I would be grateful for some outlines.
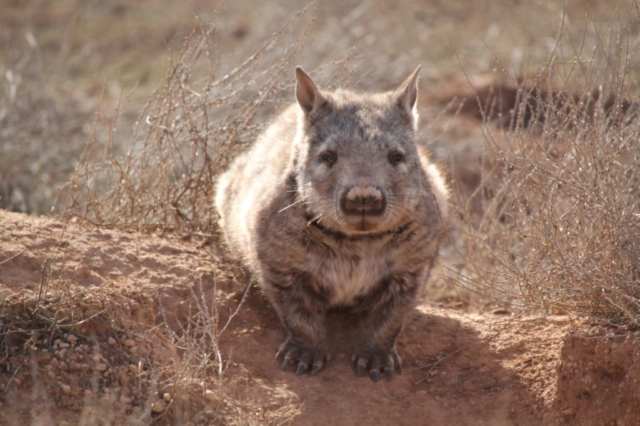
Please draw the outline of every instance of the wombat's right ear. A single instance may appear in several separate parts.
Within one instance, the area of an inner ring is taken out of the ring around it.
[[[421,67],[419,65],[412,75],[407,78],[397,90],[398,102],[401,107],[411,116],[413,116],[415,121],[417,122],[417,115],[416,106],[418,95],[418,80]]]
[[[306,113],[309,113],[315,109],[321,104],[323,97],[319,90],[313,81],[300,67],[296,67],[295,74],[296,72],[296,97],[299,104]]]

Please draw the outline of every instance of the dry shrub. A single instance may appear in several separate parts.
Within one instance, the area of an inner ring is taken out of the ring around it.
[[[188,306],[188,315],[177,323],[171,319],[172,312],[165,310],[160,300],[160,308],[166,334],[169,338],[170,346],[177,349],[181,359],[166,365],[162,372],[163,381],[158,383],[160,388],[170,389],[171,393],[179,396],[171,413],[172,420],[177,424],[182,424],[188,419],[198,418],[198,422],[208,424],[212,422],[216,424],[289,424],[292,419],[299,414],[301,404],[295,393],[272,388],[250,378],[238,376],[237,372],[228,373],[229,364],[233,363],[233,352],[227,358],[223,358],[218,346],[220,336],[225,333],[238,312],[242,309],[251,288],[250,283],[245,286],[245,291],[236,293],[238,304],[231,309],[228,302],[225,303],[226,293],[218,291],[214,281],[214,288],[208,288],[201,280],[193,287]]]
[[[218,62],[225,60],[216,53],[215,24],[201,23],[185,41],[163,83],[153,94],[143,109],[130,136],[123,136],[117,126],[119,118],[98,119],[76,172],[61,195],[69,200],[67,215],[78,215],[97,225],[140,230],[160,228],[166,230],[209,232],[215,224],[215,216],[212,210],[215,177],[224,170],[231,159],[248,146],[264,126],[265,119],[280,103],[285,89],[292,89],[294,60],[302,48],[311,25],[311,20],[303,21],[303,17],[312,12],[305,9],[296,14],[239,66],[223,76],[218,76]]]
[[[26,37],[13,41],[13,50],[7,53],[9,63],[4,70],[3,81],[0,85],[0,208],[15,211],[38,214],[48,214],[58,188],[64,184],[73,170],[73,164],[69,159],[79,157],[87,138],[82,129],[90,114],[86,103],[71,95],[70,91],[47,82],[44,75],[39,43],[29,31]]]
[[[579,61],[583,51],[577,51],[578,61],[564,61],[560,54],[565,34],[558,35],[558,46],[546,67],[529,83],[513,78],[512,83],[517,89],[516,107],[510,110],[510,133],[500,130],[490,123],[492,108],[477,97],[485,118],[489,120],[485,127],[487,147],[491,152],[485,165],[483,183],[471,198],[482,204],[481,213],[469,207],[469,199],[456,203],[464,223],[459,228],[466,265],[457,275],[458,281],[498,303],[524,303],[527,307],[550,312],[573,312],[591,315],[606,322],[640,325],[640,177],[637,170],[640,158],[640,131],[637,102],[631,95],[637,81],[630,55],[638,46],[632,32],[638,25],[637,4],[623,1],[617,14],[599,34],[594,52],[587,63]]]

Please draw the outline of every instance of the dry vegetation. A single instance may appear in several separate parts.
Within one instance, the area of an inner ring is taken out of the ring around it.
[[[520,306],[547,312],[577,312],[611,324],[638,327],[640,318],[639,268],[640,250],[640,215],[638,163],[640,157],[638,109],[632,94],[637,92],[637,67],[630,54],[638,48],[636,4],[620,4],[617,14],[597,34],[594,47],[590,49],[589,31],[585,31],[578,40],[565,39],[562,26],[549,61],[534,76],[473,88],[467,103],[474,102],[478,108],[460,107],[508,129],[506,133],[489,124],[483,128],[488,155],[477,191],[465,200],[461,195],[458,205],[463,222],[457,226],[463,235],[466,270],[460,274],[461,281],[502,301],[514,302],[513,293],[518,292]],[[577,61],[566,63],[560,54],[567,43],[572,43]],[[514,105],[508,111],[504,105]]]
[[[433,301],[474,311],[529,312],[584,315],[614,327],[636,329],[640,324],[640,132],[637,104],[640,37],[640,7],[636,1],[561,2],[507,2],[511,23],[493,2],[406,2],[399,8],[392,1],[311,4],[301,11],[275,1],[271,7],[230,4],[216,8],[198,1],[187,10],[174,4],[135,6],[125,2],[61,2],[55,6],[39,2],[3,1],[2,72],[0,107],[0,208],[37,214],[53,211],[66,220],[80,221],[104,229],[159,232],[203,240],[216,259],[222,258],[211,203],[214,179],[254,138],[274,111],[291,99],[293,67],[303,63],[327,87],[349,83],[363,89],[389,88],[418,63],[425,65],[422,99],[425,143],[449,172],[456,204],[440,274],[429,287]],[[112,335],[141,342],[159,338],[174,357],[171,371],[151,352],[145,353],[148,364],[135,374],[139,390],[122,415],[111,420],[179,422],[208,401],[218,407],[215,416],[200,421],[243,424],[247,419],[283,423],[298,413],[296,403],[265,417],[251,417],[243,404],[220,389],[226,365],[216,346],[221,329],[214,296],[204,291],[192,294],[186,322],[167,319],[161,301],[156,303],[163,327],[148,329],[154,321],[137,321],[132,313],[119,311],[118,299],[89,303],[85,292],[73,292],[67,279],[49,287],[51,265],[43,269],[39,294],[6,297],[2,303],[4,368],[11,375],[11,356],[50,347],[55,354],[88,323],[109,324],[109,330],[93,329],[91,338],[78,343],[97,366],[103,356],[129,366],[128,352],[95,353]],[[113,395],[83,417],[88,425],[123,400]],[[456,149],[456,136],[477,119],[477,132],[463,150]],[[166,392],[170,410],[152,410]],[[476,83],[475,75],[490,73],[490,83]],[[172,399],[181,393],[199,398]],[[176,19],[160,23],[169,14]]]
[[[265,103],[272,100],[282,89],[283,74],[291,69],[293,60],[304,42],[304,36],[290,45],[285,57],[274,64],[264,64],[263,57],[275,46],[286,43],[282,38],[301,14],[297,14],[242,64],[224,76],[219,76],[215,68],[217,57],[213,43],[214,23],[202,23],[188,36],[173,63],[164,82],[152,95],[140,114],[125,150],[112,131],[114,124],[107,124],[108,139],[103,151],[97,133],[92,133],[76,173],[71,178],[69,213],[78,214],[97,225],[139,230],[157,228],[168,230],[211,231],[214,220],[211,206],[213,184],[217,175],[240,150],[254,138],[261,126],[252,122]]]

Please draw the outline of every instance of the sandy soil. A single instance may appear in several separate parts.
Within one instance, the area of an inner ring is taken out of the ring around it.
[[[3,390],[0,424],[226,424],[291,424],[307,425],[342,424],[453,425],[640,425],[640,348],[637,335],[590,328],[584,321],[567,316],[519,317],[501,312],[481,315],[432,307],[426,299],[410,320],[398,343],[406,367],[392,382],[356,378],[348,363],[355,322],[346,314],[335,314],[330,322],[333,362],[316,377],[300,376],[279,370],[274,354],[283,336],[283,329],[257,289],[247,286],[248,280],[216,250],[210,238],[134,234],[0,211],[0,276],[2,347],[0,386]],[[215,369],[218,354],[222,362],[220,370]]]

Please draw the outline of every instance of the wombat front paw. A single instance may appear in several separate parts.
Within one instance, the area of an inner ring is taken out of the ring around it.
[[[377,382],[379,379],[381,371],[385,372],[390,381],[393,377],[394,371],[402,372],[402,361],[394,346],[389,350],[381,349],[367,350],[356,353],[352,357],[352,364],[358,377],[362,377],[368,369],[372,381]]]
[[[331,356],[324,348],[311,348],[300,345],[293,342],[288,338],[280,347],[276,355],[277,358],[284,354],[284,360],[281,367],[282,370],[287,370],[292,363],[298,362],[295,372],[298,376],[310,368],[310,374],[315,375],[324,365],[329,363]]]

